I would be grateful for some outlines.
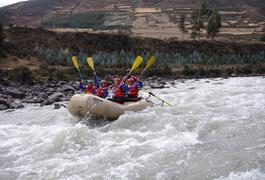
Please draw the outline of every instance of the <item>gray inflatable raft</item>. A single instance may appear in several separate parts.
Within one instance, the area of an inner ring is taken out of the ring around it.
[[[144,99],[140,99],[139,101],[135,102],[126,102],[123,104],[121,104],[105,99],[99,97],[91,94],[77,94],[72,97],[67,106],[68,111],[74,116],[80,118],[85,117],[91,115],[95,117],[104,118],[113,120],[119,118],[120,115],[124,114],[124,112],[129,111],[135,112],[140,111],[148,107],[152,107],[153,103]]]

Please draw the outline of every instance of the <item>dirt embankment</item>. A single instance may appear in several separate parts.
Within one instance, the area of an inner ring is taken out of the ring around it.
[[[52,49],[66,48],[77,53],[84,52],[91,54],[99,51],[110,52],[123,50],[126,51],[144,52],[148,51],[152,53],[156,52],[177,53],[190,53],[196,51],[211,54],[237,53],[241,53],[241,54],[265,51],[265,43],[248,43],[244,42],[240,43],[231,42],[209,41],[166,41],[149,38],[133,38],[126,35],[116,34],[117,35],[105,34],[95,34],[83,32],[71,33],[70,32],[64,33],[58,33],[39,28],[8,28],[5,33],[6,36],[5,51],[7,55],[11,55],[22,58],[25,57],[34,56],[34,52],[33,50],[36,46],[40,47],[40,46]]]

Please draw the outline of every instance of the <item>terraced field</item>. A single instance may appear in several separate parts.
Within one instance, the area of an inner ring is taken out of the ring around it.
[[[194,0],[189,0],[185,1],[181,0],[136,0],[132,1],[122,0],[118,1],[108,0],[77,0],[73,1],[69,0],[48,0],[48,2],[43,0],[34,0],[26,2],[23,2],[0,9],[0,17],[6,24],[11,23],[21,26],[42,26],[57,31],[86,31],[93,32],[126,33],[134,36],[151,37],[163,39],[170,38],[182,39],[182,34],[178,28],[177,23],[181,14],[185,14],[187,18],[186,26],[189,30],[191,26],[189,21],[192,10],[198,7],[201,2]],[[253,39],[261,34],[262,30],[265,25],[265,2],[262,0],[237,0],[231,2],[227,0],[209,0],[210,7],[216,7],[222,13],[223,27],[220,33],[220,39],[244,39],[248,38]],[[190,39],[189,33],[185,33],[183,39]]]

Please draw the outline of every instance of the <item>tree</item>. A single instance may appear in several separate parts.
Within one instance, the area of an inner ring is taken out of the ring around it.
[[[212,11],[209,7],[208,2],[207,0],[204,0],[201,6],[200,10],[200,14],[203,18],[203,16],[209,17],[211,15]]]
[[[209,36],[213,39],[211,40],[214,40],[214,37],[218,35],[217,34],[222,26],[221,21],[221,16],[219,12],[217,11],[219,10],[214,10],[212,14],[209,19],[207,28],[207,32],[208,36]]]
[[[208,2],[207,0],[204,0],[199,10],[194,10],[192,13],[191,20],[192,18],[192,32],[191,36],[195,39],[198,35],[198,37],[200,41],[201,32],[205,29],[206,25],[207,22],[212,13],[212,11],[209,7]]]
[[[180,17],[180,22],[179,20],[178,26],[182,33],[182,40],[184,40],[184,33],[188,31],[187,30],[185,26],[185,23],[186,17],[183,13]]]
[[[0,54],[3,50],[4,36],[4,31],[3,26],[0,22]]]
[[[194,10],[192,13],[191,19],[192,27],[192,32],[191,37],[195,40],[198,35],[199,35],[200,27],[200,15],[199,10]]]
[[[260,41],[265,42],[265,33],[260,37]]]

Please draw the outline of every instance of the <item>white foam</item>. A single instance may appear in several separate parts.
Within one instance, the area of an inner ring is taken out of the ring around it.
[[[265,178],[265,174],[263,171],[262,173],[260,169],[252,169],[252,170],[244,172],[232,172],[226,177],[221,177],[217,179],[214,180],[264,180]]]
[[[152,90],[156,94],[173,103],[174,107],[161,107],[149,108],[137,113],[127,113],[115,121],[102,127],[91,128],[84,123],[80,123],[68,113],[66,109],[54,110],[52,106],[41,107],[28,104],[26,108],[9,112],[0,112],[0,179],[143,179],[183,179],[187,180],[223,178],[238,179],[264,178],[264,139],[265,79],[260,77],[253,78],[241,78],[202,80],[197,81],[188,80],[183,83],[176,81],[175,87],[161,90]],[[239,168],[242,172],[234,172]]]

